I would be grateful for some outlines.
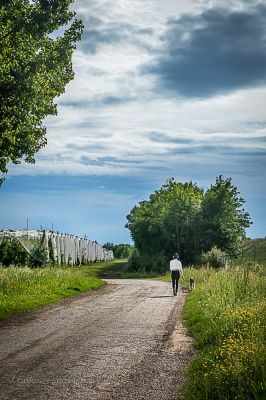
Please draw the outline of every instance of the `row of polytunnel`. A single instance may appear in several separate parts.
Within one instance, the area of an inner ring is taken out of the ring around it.
[[[93,241],[73,235],[43,230],[38,231],[38,230],[25,231],[17,230],[13,231],[9,230],[0,232],[0,239],[7,236],[12,237],[18,240],[28,252],[30,254],[36,257],[36,254],[42,254],[46,262],[52,261],[59,265],[63,264],[72,265],[78,265],[82,263],[88,263],[100,261],[109,261],[113,260],[114,256],[112,251],[106,249],[100,244],[95,241]]]

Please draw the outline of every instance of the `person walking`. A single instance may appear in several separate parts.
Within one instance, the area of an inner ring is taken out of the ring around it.
[[[184,276],[181,262],[179,259],[179,255],[180,254],[176,253],[173,255],[173,259],[170,262],[170,267],[172,282],[173,291],[173,295],[176,296],[177,295],[178,287],[178,282],[180,278],[181,273],[182,273],[182,277],[184,280]]]

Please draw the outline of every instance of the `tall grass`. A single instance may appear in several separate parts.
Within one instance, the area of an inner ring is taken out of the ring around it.
[[[100,273],[106,270],[120,268],[123,264],[121,260],[119,263],[115,262],[91,264],[79,267],[68,267],[62,268],[54,267],[49,267],[37,269],[11,267],[5,268],[0,267],[0,319],[35,308],[42,305],[55,302],[62,298],[101,287],[106,283],[99,278]]]
[[[190,400],[235,400],[261,400],[265,395],[265,310],[266,306],[265,295],[265,278],[263,266],[244,264],[246,265],[220,270],[210,270],[187,268],[185,273],[187,277],[192,276],[196,279],[196,290],[189,294],[183,313],[183,317],[189,329],[189,333],[195,340],[199,352],[189,368],[189,381],[186,392],[186,398]]]

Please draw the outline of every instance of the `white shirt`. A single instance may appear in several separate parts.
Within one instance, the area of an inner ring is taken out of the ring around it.
[[[170,271],[179,270],[181,272],[183,272],[182,267],[182,265],[180,261],[176,259],[174,259],[170,261]]]

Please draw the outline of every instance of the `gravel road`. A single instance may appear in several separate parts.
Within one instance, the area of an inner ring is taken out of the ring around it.
[[[25,399],[30,400],[59,399],[84,400],[168,400],[181,398],[179,394],[184,381],[185,368],[193,355],[193,348],[190,340],[186,335],[179,317],[186,295],[185,290],[181,290],[177,297],[173,297],[169,282],[111,279],[104,288],[63,300],[51,306],[47,306],[20,316],[14,317],[0,323],[0,362],[1,368],[0,399],[15,400]]]

